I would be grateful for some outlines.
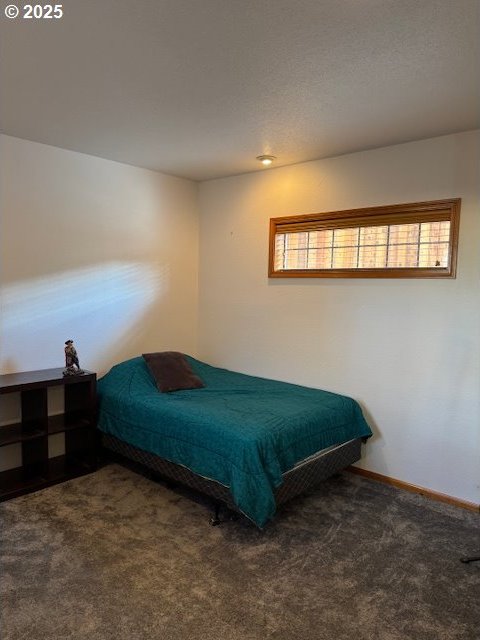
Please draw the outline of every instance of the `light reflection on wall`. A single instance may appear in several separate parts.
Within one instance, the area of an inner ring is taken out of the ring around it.
[[[5,285],[1,290],[0,334],[3,338],[0,347],[0,373],[6,373],[24,370],[63,366],[63,341],[69,338],[74,339],[82,362],[93,368],[92,361],[97,366],[103,363],[119,341],[132,338],[153,305],[167,294],[169,287],[169,268],[158,264],[135,262],[115,261],[76,270],[72,270]]]

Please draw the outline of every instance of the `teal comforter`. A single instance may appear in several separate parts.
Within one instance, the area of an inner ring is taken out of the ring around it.
[[[205,384],[205,388],[167,393],[159,393],[143,357],[138,357],[113,367],[98,383],[100,402],[99,429],[137,447],[184,466],[198,474],[227,486],[240,510],[261,528],[275,514],[274,490],[282,483],[282,474],[303,459],[324,448],[356,438],[370,436],[371,432],[358,404],[351,398],[324,391],[246,375],[214,367],[189,357],[187,358],[192,368]]]

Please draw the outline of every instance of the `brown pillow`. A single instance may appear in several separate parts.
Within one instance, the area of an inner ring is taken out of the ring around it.
[[[168,392],[187,389],[203,388],[204,385],[200,378],[194,373],[184,355],[178,352],[160,352],[154,353],[142,354],[147,365],[156,382],[158,389],[162,392]]]

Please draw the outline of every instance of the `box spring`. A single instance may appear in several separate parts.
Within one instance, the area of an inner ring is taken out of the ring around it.
[[[239,511],[233,500],[228,487],[214,480],[200,476],[186,467],[161,458],[152,453],[140,449],[109,434],[102,434],[102,443],[104,448],[120,457],[134,462],[158,474],[164,478],[175,482],[195,490],[223,503],[233,511]],[[349,466],[360,459],[361,439],[359,438],[323,450],[296,465],[291,469],[283,474],[284,481],[282,485],[275,490],[275,497],[277,506],[302,493],[316,484]]]

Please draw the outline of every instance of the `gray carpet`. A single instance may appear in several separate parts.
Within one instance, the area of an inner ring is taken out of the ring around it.
[[[110,465],[93,474],[0,505],[2,523],[1,640],[114,640],[251,640],[255,639],[296,640],[480,640],[480,564],[463,565],[458,557],[480,551],[479,515],[434,502],[346,473],[328,481],[312,492],[285,505],[274,522],[261,533],[245,519],[210,527],[206,506],[116,465]]]

